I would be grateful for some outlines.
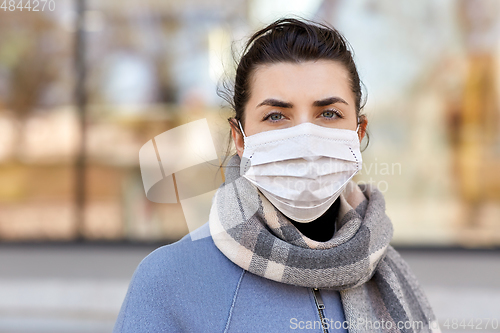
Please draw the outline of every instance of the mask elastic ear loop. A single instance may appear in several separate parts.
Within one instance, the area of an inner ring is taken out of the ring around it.
[[[241,125],[240,121],[238,119],[238,122],[239,126],[244,138],[246,138],[246,136]]]

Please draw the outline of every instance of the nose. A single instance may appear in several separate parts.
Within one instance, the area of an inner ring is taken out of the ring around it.
[[[299,125],[303,123],[313,123],[313,112],[309,111],[311,110],[303,109],[298,109],[294,118],[293,119],[293,126],[295,126]]]

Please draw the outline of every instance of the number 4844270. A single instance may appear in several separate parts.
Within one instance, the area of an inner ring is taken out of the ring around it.
[[[484,329],[492,329],[496,330],[499,326],[498,319],[484,318],[474,318],[476,319],[471,319],[467,321],[463,318],[460,322],[458,319],[446,319],[443,325],[445,328],[454,330],[459,329],[481,330]]]
[[[16,0],[4,0],[0,8],[6,11],[43,11],[47,10],[54,11],[55,9],[55,0],[27,0],[23,6],[23,0],[21,0],[16,4]]]

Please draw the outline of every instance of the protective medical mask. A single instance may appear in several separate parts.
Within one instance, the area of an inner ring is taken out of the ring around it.
[[[303,123],[293,127],[262,132],[246,137],[240,123],[239,125],[244,138],[244,149],[240,166],[240,175],[253,183],[275,207],[292,220],[304,223],[311,222],[325,213],[338,197],[349,181],[362,168],[362,159],[357,131],[342,129],[329,128],[309,123]]]

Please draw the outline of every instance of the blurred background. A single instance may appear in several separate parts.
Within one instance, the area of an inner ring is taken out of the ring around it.
[[[221,80],[234,74],[234,59],[251,33],[278,18],[290,14],[332,24],[345,35],[355,51],[355,60],[366,89],[370,142],[363,154],[364,166],[356,181],[376,184],[385,195],[388,214],[394,225],[393,245],[401,251],[421,281],[440,321],[443,331],[452,330],[452,320],[482,319],[482,332],[500,331],[500,108],[500,2],[495,0],[275,0],[221,0],[107,1],[59,0],[41,1],[35,12],[33,1],[4,1],[0,9],[0,332],[110,332],[134,270],[141,259],[158,246],[175,241],[191,230],[182,203],[156,203],[147,199],[141,176],[139,150],[151,139],[167,130],[206,118],[219,162],[224,159],[229,139],[228,119],[232,112],[217,94]],[[496,326],[484,327],[488,318],[498,321]],[[214,190],[224,177],[214,177]],[[200,182],[195,175],[189,187]],[[475,329],[458,326],[463,331]]]

